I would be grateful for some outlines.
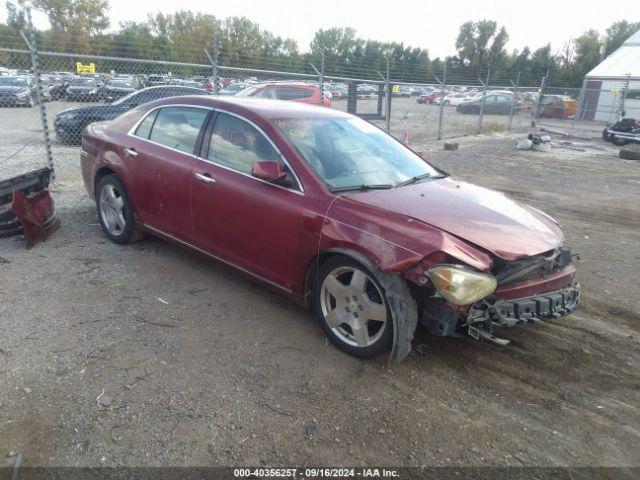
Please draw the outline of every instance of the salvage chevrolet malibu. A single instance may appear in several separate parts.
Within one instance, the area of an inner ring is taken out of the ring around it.
[[[122,245],[150,233],[218,260],[314,311],[326,336],[341,350],[359,357],[372,357],[391,350],[392,361],[401,361],[410,351],[414,331],[419,323],[435,335],[444,336],[464,332],[477,339],[500,345],[507,342],[493,335],[496,328],[537,322],[540,318],[565,316],[576,308],[580,295],[571,254],[563,245],[563,235],[556,221],[537,209],[518,203],[502,194],[449,177],[389,135],[361,119],[335,110],[292,102],[249,98],[192,96],[168,98],[142,105],[109,122],[90,124],[83,137],[82,172],[87,191],[95,200],[105,236]]]

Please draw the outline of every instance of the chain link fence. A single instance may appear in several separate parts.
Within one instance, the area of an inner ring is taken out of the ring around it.
[[[545,77],[523,76],[519,73],[494,75],[489,71],[470,71],[445,64],[440,72],[407,72],[391,65],[378,65],[376,78],[362,77],[362,71],[372,72],[369,64],[325,65],[324,55],[295,64],[286,59],[235,59],[236,66],[220,65],[219,58],[232,58],[231,52],[220,52],[215,40],[201,51],[206,63],[188,63],[38,50],[33,31],[28,35],[21,34],[24,48],[0,48],[0,178],[6,178],[29,169],[77,158],[83,130],[93,122],[112,119],[138,105],[160,98],[190,94],[230,96],[235,95],[295,101],[336,109],[361,116],[409,144],[419,145],[431,140],[510,131],[526,131],[536,124],[570,134],[581,132],[596,137],[605,125],[618,119],[625,110],[628,115],[640,117],[640,82],[628,78],[621,81],[585,81],[582,88],[554,86]]]

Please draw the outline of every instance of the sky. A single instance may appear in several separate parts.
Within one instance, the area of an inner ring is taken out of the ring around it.
[[[316,29],[335,27],[353,27],[361,37],[375,40],[403,42],[407,45],[428,49],[432,58],[455,54],[455,41],[460,24],[468,20],[492,19],[506,27],[510,38],[506,48],[510,51],[528,46],[534,49],[551,42],[554,51],[559,50],[568,39],[579,37],[586,29],[594,28],[602,33],[611,23],[625,18],[630,21],[640,20],[637,0],[616,0],[614,9],[594,0],[571,1],[553,0],[538,0],[534,2],[486,0],[457,0],[453,3],[418,0],[404,0],[400,2],[384,2],[373,0],[324,0],[320,1],[288,0],[235,1],[175,0],[111,0],[111,28],[116,29],[121,21],[144,21],[149,13],[161,12],[170,13],[180,9],[199,11],[223,18],[231,16],[246,16],[274,34],[296,40],[301,51],[307,51]],[[37,28],[47,28],[46,16],[35,13],[34,18]],[[638,11],[637,18],[629,18],[629,12]],[[1,19],[7,16],[3,9]]]

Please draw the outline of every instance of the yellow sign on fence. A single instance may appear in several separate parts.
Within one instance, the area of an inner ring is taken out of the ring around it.
[[[78,74],[95,74],[95,65],[94,63],[90,63],[86,65],[81,63],[82,62],[77,62],[76,65],[76,69]]]
[[[399,86],[397,85],[392,85],[392,92],[395,93],[399,92]]]

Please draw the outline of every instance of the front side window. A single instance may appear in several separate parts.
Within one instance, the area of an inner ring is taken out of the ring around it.
[[[415,153],[376,127],[360,118],[284,118],[272,120],[276,126],[296,149],[318,177],[332,190],[357,189],[369,186],[391,188],[416,178],[439,177],[443,175]]]
[[[211,135],[208,153],[208,159],[227,167],[246,173],[251,173],[254,164],[261,161],[281,161],[279,155],[263,134],[247,122],[231,115],[219,113]]]
[[[204,109],[189,107],[166,107],[160,109],[157,115],[150,134],[148,138],[152,141],[168,147],[188,153],[193,153],[198,135],[208,113],[208,110]]]

